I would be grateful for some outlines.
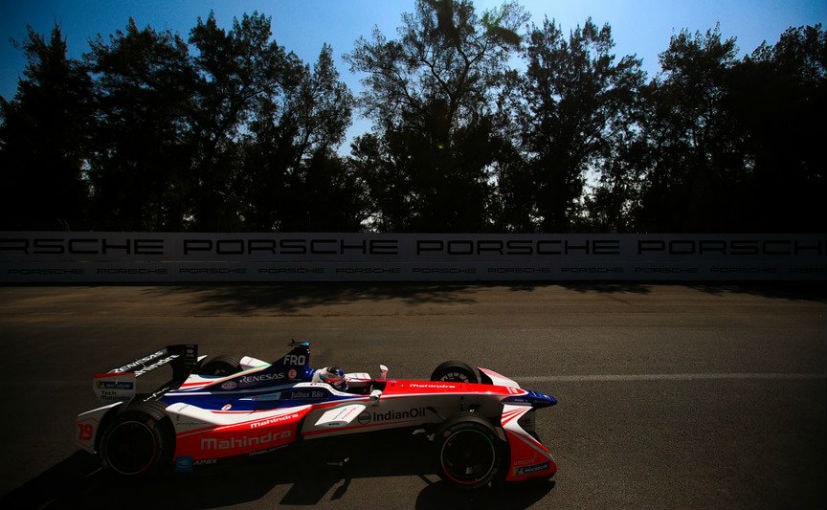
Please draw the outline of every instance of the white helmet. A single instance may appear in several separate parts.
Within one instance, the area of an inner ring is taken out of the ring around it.
[[[320,382],[329,384],[339,391],[347,391],[347,385],[344,372],[339,368],[334,366],[317,369],[313,376],[313,382]]]

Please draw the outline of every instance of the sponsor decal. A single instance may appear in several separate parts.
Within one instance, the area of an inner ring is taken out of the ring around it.
[[[390,235],[381,234],[293,233],[284,235],[263,233],[235,234],[208,233],[12,232],[0,234],[0,281],[128,281],[144,276],[157,280],[228,280],[306,279],[351,280],[374,276],[394,280],[463,280],[473,276],[481,280],[562,278],[575,280],[587,278],[606,279],[753,279],[757,278],[802,280],[810,277],[823,280],[827,274],[827,237],[823,234],[481,234],[448,234],[426,233]]]
[[[122,239],[96,238],[36,238],[32,239],[20,238],[10,238],[0,239],[0,252],[15,252],[30,255],[111,255],[115,254],[126,255],[163,255],[165,252],[164,239]]]
[[[395,410],[389,410],[384,412],[372,410],[361,413],[357,418],[358,423],[364,425],[370,423],[395,422],[423,418],[426,414],[426,407],[414,408],[401,411]]]
[[[79,268],[49,268],[27,269],[23,269],[9,268],[6,274],[15,275],[54,275],[75,274],[80,275],[84,274],[84,270]]]
[[[648,267],[635,267],[633,272],[638,273],[681,274],[686,273],[690,274],[694,273],[698,273],[699,269],[698,267],[688,267],[666,266],[650,266]]]
[[[179,267],[179,273],[182,274],[246,274],[247,269],[242,267]]]
[[[296,379],[297,377],[297,373],[296,369],[291,368],[288,372],[288,378],[291,379]]]
[[[529,466],[515,468],[514,474],[518,476],[525,475],[542,472],[550,468],[550,462],[547,461],[543,463]]]
[[[275,401],[281,399],[281,392],[272,392],[274,393],[269,393],[257,395],[250,397],[254,400],[261,401]]]
[[[412,268],[412,273],[431,274],[476,274],[476,268],[458,267],[416,267]]]
[[[113,372],[105,374],[97,374],[93,380],[93,390],[99,399],[103,401],[117,401],[131,398],[135,392],[135,373],[131,372]]]
[[[139,367],[142,369],[135,371],[135,375],[139,376],[146,372],[171,361],[177,358],[177,354],[171,355],[165,358],[161,358],[168,353],[166,350],[161,350],[143,357],[116,369],[117,372],[126,372]],[[157,360],[159,360],[151,365],[143,366],[146,362]]]
[[[155,363],[146,366],[141,369],[135,371],[135,376],[140,376],[147,372],[159,367],[179,357],[179,355],[175,354],[159,360]]]
[[[225,381],[221,386],[222,389],[227,390],[233,390],[237,388],[239,384],[234,381]]]
[[[325,274],[325,269],[321,267],[314,267],[310,268],[306,267],[260,267],[257,273],[268,274]]]
[[[284,379],[285,375],[284,373],[265,373],[258,375],[249,375],[241,377],[238,381],[240,385],[253,385],[261,382],[270,381],[275,381],[279,380]]]
[[[488,258],[547,256],[598,256],[651,255],[684,256],[688,255],[749,257],[754,256],[789,256],[824,257],[827,253],[827,239],[813,235],[789,235],[691,236],[670,234],[656,235],[501,235],[493,234],[470,236],[466,235],[414,234],[394,237],[365,235],[336,235],[292,234],[286,237],[263,234],[238,235],[206,234],[202,235],[133,233],[127,235],[116,233],[67,234],[62,232],[34,232],[0,237],[0,256],[15,257],[82,257],[97,256],[110,258],[171,257],[186,261],[214,261],[216,256],[234,256],[265,261],[276,261],[281,256],[363,257],[367,258],[412,257],[423,259],[433,256]],[[254,270],[263,273],[323,273],[330,268],[320,264],[295,267],[275,262]],[[217,269],[204,266],[183,267],[181,272],[208,272]]]
[[[250,423],[250,429],[255,429],[289,421],[294,420],[298,418],[298,413],[291,413],[291,414],[276,416],[264,419],[256,422]]]
[[[451,384],[440,383],[436,384],[428,383],[409,383],[407,387],[414,389],[437,389],[441,390],[450,389],[454,389],[458,388],[455,385]]]
[[[183,456],[175,458],[175,472],[183,473],[187,473],[192,472],[194,463],[193,458],[189,456]]]
[[[476,256],[494,255],[498,256],[509,255],[569,255],[573,254],[620,255],[620,240],[611,239],[603,240],[537,239],[513,240],[497,239],[476,239],[472,240],[456,239],[447,240],[435,239],[417,239],[416,244],[416,256],[428,253],[437,253],[443,255]]]
[[[262,434],[247,436],[231,436],[223,439],[213,438],[202,438],[200,444],[201,451],[217,451],[246,450],[255,449],[258,447],[269,447],[277,445],[290,439],[293,434],[289,429],[284,431],[269,431]]]
[[[624,269],[621,267],[612,267],[593,266],[589,267],[562,267],[560,272],[567,273],[623,273]]]
[[[98,389],[105,390],[103,389],[112,390],[130,390],[134,388],[134,382],[130,381],[121,381],[101,380],[97,380],[96,383]]]
[[[347,267],[345,268],[336,268],[335,273],[340,274],[385,274],[383,273],[398,274],[401,272],[401,268],[397,267],[392,267],[388,268],[382,267]]]
[[[675,256],[692,255],[720,255],[743,256],[788,256],[811,255],[822,256],[827,254],[827,243],[820,240],[778,239],[753,240],[721,239],[643,239],[637,241],[637,255],[655,254]]]
[[[328,397],[329,393],[325,391],[319,390],[293,390],[289,395],[288,399],[319,399]]]
[[[182,473],[191,473],[194,467],[199,466],[214,465],[218,463],[218,459],[211,458],[195,460],[190,456],[182,456],[175,459],[174,468],[175,472]]]
[[[117,267],[108,267],[104,268],[98,268],[96,271],[97,274],[118,275],[154,274],[166,275],[168,272],[167,268],[151,267],[152,268],[136,267],[123,268]]]
[[[489,267],[488,270],[489,273],[505,274],[509,273],[522,274],[547,273],[551,273],[554,269],[547,267]]]
[[[279,239],[268,238],[262,239],[236,238],[238,239],[185,239],[182,246],[184,255],[198,254],[213,255],[256,255],[260,256],[283,255],[397,255],[399,251],[399,241],[395,239],[365,239],[349,241],[341,238]]]

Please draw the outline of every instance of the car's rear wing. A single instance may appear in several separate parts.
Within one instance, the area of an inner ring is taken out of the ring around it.
[[[101,402],[111,402],[129,400],[136,395],[137,378],[162,366],[169,364],[173,372],[172,379],[153,393],[157,393],[182,382],[186,379],[195,367],[198,361],[198,346],[194,344],[181,344],[164,347],[160,350],[130,362],[104,373],[93,375],[93,390]]]

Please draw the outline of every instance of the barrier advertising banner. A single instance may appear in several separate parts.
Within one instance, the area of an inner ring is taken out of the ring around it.
[[[631,281],[785,280],[790,281],[827,280],[827,234],[387,234],[349,233],[242,233],[0,232],[0,283],[98,283],[352,281],[562,281],[588,280]]]

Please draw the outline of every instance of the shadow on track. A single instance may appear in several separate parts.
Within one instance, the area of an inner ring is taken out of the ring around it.
[[[186,294],[208,314],[240,314],[270,310],[277,313],[295,313],[311,307],[392,299],[398,299],[411,306],[422,304],[472,304],[476,302],[472,295],[475,285],[456,284],[369,283],[288,283],[284,284],[201,284],[158,286],[145,291],[151,297]]]
[[[827,302],[827,282],[771,282],[767,281],[747,282],[682,282],[678,281],[650,282],[615,282],[588,281],[584,282],[561,282],[556,285],[578,293],[634,294],[647,295],[651,293],[655,287],[661,286],[674,285],[682,286],[712,295],[723,296],[730,294],[744,294],[764,297],[806,301]],[[524,287],[524,290],[531,290],[545,284],[532,284]]]
[[[100,468],[97,459],[88,453],[79,451],[62,462],[0,499],[0,507],[7,510],[112,509],[126,510],[162,507],[189,510],[256,503],[281,484],[287,490],[276,504],[306,506],[327,504],[345,497],[352,479],[397,476],[418,476],[424,487],[411,504],[417,509],[448,508],[457,509],[521,509],[530,506],[547,495],[555,485],[550,481],[509,484],[472,492],[461,491],[442,481],[434,474],[432,450],[416,440],[400,439],[399,434],[381,434],[342,442],[305,443],[301,446],[224,464],[199,468],[190,473],[165,473],[138,480],[124,479]],[[341,466],[329,464],[331,460],[341,460],[348,456],[350,461]],[[273,505],[271,501],[261,501],[262,505]],[[365,494],[365,498],[374,498],[376,494]]]
[[[287,314],[301,313],[311,307],[396,300],[410,306],[426,304],[452,304],[473,305],[479,301],[478,291],[487,288],[502,287],[514,292],[534,292],[547,287],[560,287],[577,293],[626,294],[649,295],[659,285],[680,285],[713,295],[746,294],[772,298],[827,302],[827,284],[819,282],[661,282],[584,281],[580,282],[419,283],[405,282],[294,283],[159,285],[146,290],[147,297],[160,297],[183,294],[206,315],[264,313]]]

